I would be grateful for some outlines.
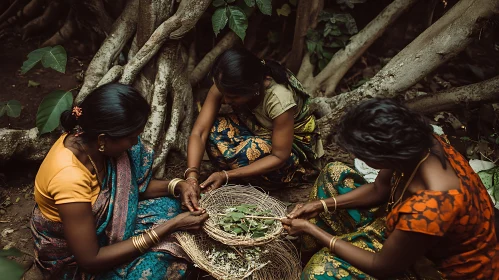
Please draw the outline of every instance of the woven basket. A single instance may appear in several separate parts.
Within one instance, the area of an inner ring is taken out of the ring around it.
[[[196,265],[207,272],[216,279],[231,280],[239,279],[270,280],[274,279],[279,280],[296,280],[300,279],[301,271],[301,266],[298,252],[291,242],[282,240],[276,240],[261,246],[253,247],[242,247],[225,245],[212,239],[205,233],[192,234],[185,232],[178,232],[174,234],[184,250]],[[219,256],[215,262],[215,256],[210,256],[213,251],[220,252],[231,252],[235,258],[222,263],[216,263],[221,261]],[[254,265],[251,265],[248,260],[248,250],[254,248],[258,248],[262,252]]]
[[[205,223],[203,228],[210,237],[226,245],[239,246],[255,246],[264,244],[272,241],[279,237],[284,229],[279,221],[275,222],[263,237],[252,238],[245,236],[241,236],[223,231],[219,226],[219,222],[223,217],[217,214],[224,214],[226,209],[244,204],[249,204],[256,205],[261,210],[270,210],[271,217],[282,217],[286,216],[286,206],[280,201],[253,187],[249,186],[233,185],[235,186],[225,186],[207,193],[199,202],[200,206],[205,209],[210,216]]]

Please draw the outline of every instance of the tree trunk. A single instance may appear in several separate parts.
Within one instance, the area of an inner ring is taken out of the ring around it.
[[[369,81],[356,90],[328,98],[324,97],[316,97],[313,101],[316,112],[321,117],[318,122],[324,135],[332,134],[343,113],[346,109],[362,100],[374,97],[393,97],[407,89],[464,49],[473,39],[473,35],[477,33],[487,18],[492,16],[499,8],[499,0],[461,0],[441,18],[420,35],[410,44],[399,53],[381,70]]]

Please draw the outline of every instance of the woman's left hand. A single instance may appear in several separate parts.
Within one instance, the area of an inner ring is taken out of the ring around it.
[[[285,230],[291,235],[295,236],[297,235],[301,235],[308,232],[308,231],[313,225],[308,220],[300,219],[293,219],[285,218],[281,220],[281,221]]]
[[[178,183],[178,186],[182,203],[182,205],[188,208],[190,212],[202,210],[199,206],[198,202],[199,196],[199,188],[194,184],[189,183],[189,182],[184,181]]]
[[[202,183],[200,185],[201,188],[206,190],[209,191],[216,189],[222,186],[227,180],[227,178],[224,172],[214,172]]]

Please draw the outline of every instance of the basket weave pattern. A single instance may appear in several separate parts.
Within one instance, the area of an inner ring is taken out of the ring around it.
[[[203,228],[210,237],[226,245],[239,246],[256,246],[268,243],[278,238],[281,234],[283,230],[281,222],[275,222],[263,237],[253,238],[245,236],[239,236],[235,234],[226,232],[220,228],[219,223],[223,217],[217,214],[224,214],[226,209],[243,204],[249,204],[256,205],[261,210],[270,210],[271,216],[276,217],[284,217],[286,214],[286,207],[283,203],[251,186],[245,186],[236,185],[232,186],[224,186],[208,193],[199,201],[200,206],[205,209],[210,216],[205,223]]]

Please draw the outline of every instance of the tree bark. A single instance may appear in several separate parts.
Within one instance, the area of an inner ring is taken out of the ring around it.
[[[461,0],[442,17],[420,35],[411,43],[399,53],[378,73],[369,81],[356,90],[331,97],[322,97],[314,98],[311,105],[320,117],[318,123],[321,128],[321,133],[328,135],[333,133],[335,127],[346,109],[362,100],[374,97],[393,97],[406,90],[466,47],[473,39],[473,35],[477,33],[487,18],[492,16],[499,8],[499,0]]]
[[[338,84],[343,77],[361,56],[384,32],[391,24],[419,0],[396,0],[389,5],[373,20],[363,29],[357,34],[351,37],[348,45],[343,49],[336,52],[333,57],[327,65],[316,77],[312,77],[313,69],[305,76],[309,76],[304,81],[304,85],[310,94],[317,96],[332,96]]]
[[[304,52],[304,44],[305,38],[309,29],[315,28],[319,14],[323,10],[324,2],[323,0],[300,0],[298,4],[297,11],[294,35],[291,52],[286,62],[286,67],[294,73],[296,73],[300,67],[300,66]]]
[[[496,103],[499,102],[499,76],[498,76],[482,82],[470,85],[453,88],[433,94],[424,95],[408,101],[404,104],[412,109],[422,113],[432,113],[451,109],[463,104],[463,103],[480,102]]]
[[[236,34],[232,31],[228,32],[210,52],[206,54],[203,58],[193,70],[190,76],[190,82],[192,86],[200,82],[209,71],[210,67],[214,62],[217,57],[223,52],[231,47],[237,42],[238,38]]]
[[[75,100],[75,103],[79,103],[92,91],[93,91],[99,82],[109,70],[122,50],[127,41],[132,37],[135,32],[137,24],[137,18],[138,0],[130,0],[121,15],[115,22],[108,37],[104,41],[102,45],[90,63],[85,74],[85,78],[82,87]]]

